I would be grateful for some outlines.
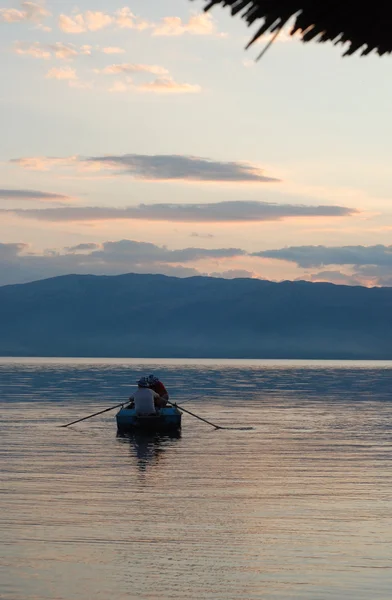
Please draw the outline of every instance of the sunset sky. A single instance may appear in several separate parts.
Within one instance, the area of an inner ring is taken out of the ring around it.
[[[253,32],[219,6],[207,14],[201,12],[205,2],[184,0],[82,1],[77,5],[67,0],[43,3],[0,0],[0,109],[0,285],[27,281],[69,273],[112,274],[134,272],[188,276],[201,274],[228,277],[257,277],[278,281],[286,279],[369,285],[392,285],[392,57],[342,57],[345,48],[328,44],[303,44],[283,32],[259,62],[254,62],[269,37],[245,51],[245,46]]]

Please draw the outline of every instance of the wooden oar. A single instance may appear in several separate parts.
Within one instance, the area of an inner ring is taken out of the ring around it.
[[[232,430],[251,430],[255,428],[251,427],[228,427],[217,425],[203,418],[188,410],[183,408],[182,405],[175,403],[168,402],[171,406],[180,408],[180,409],[194,417],[212,426],[217,430],[219,429]]]
[[[107,408],[103,410],[90,415],[71,422],[64,425],[60,425],[60,427],[67,427],[74,424],[88,419],[93,417],[104,413],[115,409],[121,407],[123,407],[128,402],[123,402],[123,403]]]

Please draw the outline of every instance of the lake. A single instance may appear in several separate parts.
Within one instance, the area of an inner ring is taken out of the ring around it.
[[[155,360],[22,359],[0,358],[0,448],[2,469],[1,546],[1,599],[6,600],[246,600],[294,599],[313,600],[390,600],[392,592],[392,535],[391,512],[392,482],[392,362]],[[217,430],[184,413],[180,436],[117,437],[114,410],[66,429],[58,426],[126,400],[140,375],[158,373],[174,399],[197,414],[219,425],[254,427],[250,431]]]

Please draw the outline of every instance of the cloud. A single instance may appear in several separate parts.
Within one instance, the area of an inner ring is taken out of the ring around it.
[[[165,17],[157,23],[150,22],[143,18],[134,14],[129,7],[124,7],[112,13],[96,11],[75,12],[71,15],[61,14],[58,20],[58,26],[64,32],[70,34],[78,34],[90,31],[98,31],[109,26],[113,26],[118,29],[129,29],[141,31],[149,30],[154,36],[181,36],[185,34],[191,35],[225,37],[225,34],[218,32],[216,25],[211,15],[204,13],[192,15],[187,22],[176,16],[171,16]]]
[[[332,283],[338,285],[349,285],[354,286],[363,285],[367,284],[356,275],[352,275],[333,270],[327,270],[316,273],[313,273],[307,276],[307,280],[314,282],[323,282]],[[303,280],[303,277],[296,279],[299,280]]]
[[[392,272],[390,263],[383,265],[367,265],[359,266],[356,270],[354,274],[362,283],[362,285],[375,286],[375,285],[382,286],[392,286]]]
[[[306,268],[322,267],[328,265],[344,265],[361,266],[366,265],[385,266],[392,267],[392,246],[377,245],[375,246],[354,246],[328,247],[320,245],[318,246],[307,246],[289,247],[280,249],[263,251],[255,253],[252,255],[267,258],[272,258],[296,263],[299,267]]]
[[[345,272],[338,270],[325,270],[314,273],[307,273],[296,280],[307,280],[313,282],[323,282],[332,283],[338,285],[360,286],[373,287],[377,286],[388,287],[392,287],[392,274],[390,265],[379,266],[373,265],[362,265],[364,266],[351,267]]]
[[[137,86],[137,89],[144,92],[177,94],[180,93],[199,93],[201,90],[201,86],[194,84],[182,83],[178,83],[174,81],[171,77],[162,77],[156,79],[152,82],[147,83]]]
[[[0,284],[17,283],[59,275],[74,273],[87,274],[102,274],[109,275],[132,272],[141,273],[159,273],[181,277],[197,275],[207,275],[229,279],[238,278],[260,278],[257,273],[244,269],[234,269],[216,270],[205,274],[206,261],[222,261],[224,265],[244,256],[251,256],[241,249],[235,248],[220,248],[210,249],[190,247],[174,250],[148,242],[140,242],[132,240],[108,241],[103,243],[87,242],[60,249],[49,248],[35,253],[26,243],[0,243]],[[345,273],[339,270],[328,270],[308,274],[300,278],[312,281],[323,281],[348,285],[392,285],[392,277],[390,265],[364,265],[358,267],[355,273]],[[203,270],[198,270],[198,262],[203,266]]]
[[[45,8],[44,4],[26,1],[21,3],[21,9],[7,8],[0,8],[0,22],[13,23],[28,21],[39,23],[42,20],[52,14]]]
[[[15,164],[19,166],[28,170],[47,171],[54,167],[61,166],[66,167],[73,163],[78,158],[73,156],[65,158],[55,157],[29,157],[13,159],[9,161],[11,164]]]
[[[258,167],[246,163],[234,162],[222,162],[200,157],[181,155],[148,155],[126,154],[124,155],[114,155],[91,157],[81,160],[100,165],[104,168],[109,169],[120,175],[131,175],[136,178],[141,179],[161,181],[168,180],[235,182],[268,182],[279,181],[270,177],[266,177]]]
[[[105,47],[100,51],[106,54],[120,54],[125,53],[125,50],[121,48],[117,47]]]
[[[21,42],[16,42],[14,45],[14,52],[19,55],[28,55],[40,59],[46,59],[46,60],[51,58],[51,52],[43,47],[38,41],[32,44],[28,44]]]
[[[278,179],[264,175],[264,171],[260,167],[244,162],[235,162],[219,161],[195,156],[181,155],[152,155],[127,154],[123,155],[113,155],[86,157],[73,156],[69,157],[24,157],[11,159],[10,163],[32,170],[47,170],[51,168],[73,168],[109,171],[112,175],[123,176],[131,176],[136,179],[155,181],[219,182],[236,183],[251,183],[278,182]],[[327,215],[328,207],[324,207]],[[334,207],[330,207],[333,212]]]
[[[143,73],[149,73],[157,75],[166,74],[169,72],[163,67],[156,65],[139,64],[129,63],[121,63],[119,64],[113,64],[104,68],[105,69],[98,70],[97,68],[96,72],[108,75],[126,74]]]
[[[114,18],[108,14],[98,11],[87,11],[84,13],[79,13],[69,16],[62,14],[59,16],[58,23],[59,28],[66,33],[76,34],[88,31],[92,31],[94,32],[102,29],[113,23]]]
[[[289,247],[273,250],[267,250],[252,254],[252,256],[282,260],[295,263],[298,267],[308,270],[301,278],[314,282],[328,282],[341,285],[362,286],[392,286],[392,246],[379,245],[371,246],[353,246],[329,247],[321,246],[307,246]],[[325,269],[315,272],[309,272],[310,269],[318,268],[326,266],[340,266],[344,269]]]
[[[87,55],[91,55],[91,46],[85,45],[79,48],[78,48],[72,44],[66,44],[59,42],[48,46],[49,49],[52,50],[56,58],[61,59],[72,59],[80,54]]]
[[[31,44],[20,42],[15,42],[13,49],[16,54],[23,55],[28,55],[40,59],[49,59],[53,57],[60,59],[67,60],[72,59],[79,55],[91,55],[91,46],[85,45],[78,48],[78,47],[72,44],[65,44],[61,42],[58,42],[51,44],[44,45],[39,42],[35,42]]]
[[[4,189],[0,189],[0,199],[7,200],[28,200],[51,201],[62,202],[69,201],[70,197],[60,194],[39,191],[35,190],[13,189],[6,189],[2,188]]]
[[[120,80],[116,82],[108,88],[108,92],[117,92],[134,91],[155,93],[162,94],[170,94],[197,93],[201,91],[201,86],[192,84],[175,82],[170,76],[156,78],[151,82],[135,85],[130,77],[126,77],[125,81]],[[166,69],[160,66],[155,65],[133,64],[124,63],[126,64],[115,64],[108,66],[101,70],[95,69],[95,73],[101,73],[107,75],[131,74],[140,73],[150,73],[154,74],[167,73]]]
[[[14,257],[20,254],[24,250],[29,246],[24,243],[0,243],[0,258],[1,260]]]
[[[245,278],[259,278],[254,272],[242,269],[232,269],[227,271],[219,272],[215,272],[209,273],[209,276],[212,277],[228,279]]]
[[[78,78],[75,69],[68,67],[62,67],[58,68],[53,68],[48,71],[45,78],[61,80],[68,82],[69,87],[85,90],[93,88],[93,82],[83,81]],[[32,158],[30,162],[29,168],[36,170],[47,170],[50,164],[62,165],[69,168],[72,157],[69,161],[58,159],[36,159]],[[16,160],[12,161],[23,166],[23,161],[21,162]],[[41,164],[41,168],[37,167]]]
[[[185,34],[198,35],[223,35],[218,33],[215,23],[211,14],[205,13],[191,16],[188,23],[183,22],[181,18],[174,16],[164,17],[161,22],[154,26],[153,33],[154,36],[180,36]]]
[[[77,49],[71,45],[61,44],[63,43],[56,43],[58,44],[54,44],[51,48],[55,54],[56,58],[63,59],[71,59],[77,56],[78,56],[79,53]]]
[[[38,22],[52,14],[45,8],[44,3],[38,3],[27,1],[21,3],[22,11],[24,11],[28,20],[34,21]]]
[[[108,26],[113,22],[113,18],[109,15],[105,13],[97,11],[87,11],[84,16],[86,26],[89,31],[97,31],[102,29]]]
[[[53,68],[48,71],[46,75],[46,78],[58,79],[59,80],[76,80],[77,78],[76,71],[70,67],[62,67],[60,68]]]
[[[36,30],[37,29],[44,32],[51,32],[52,30],[52,28],[48,26],[41,24],[37,24],[36,26]]]
[[[176,263],[202,260],[208,258],[220,259],[221,258],[229,258],[246,255],[246,251],[236,248],[213,249],[193,248],[188,248],[176,250],[170,250],[165,247],[159,247],[154,244],[145,242],[138,242],[130,240],[122,240],[117,242],[104,242],[102,251],[97,251],[93,253],[96,258],[105,256],[106,261],[115,260],[126,258],[131,256],[139,262],[157,262]]]
[[[17,9],[12,9],[1,8],[0,11],[0,21],[4,22],[9,23],[21,22],[28,19],[27,18],[26,13]]]
[[[277,221],[285,218],[331,216],[350,216],[355,210],[337,206],[320,206],[282,205],[253,201],[227,201],[218,203],[200,204],[143,204],[123,208],[103,207],[67,207],[52,209],[4,209],[1,213],[10,212],[23,218],[56,222],[89,221],[112,220],[137,219],[154,221],[208,223],[217,222],[222,223],[245,222]],[[275,254],[283,251],[266,251],[252,254],[254,256],[276,258]]]
[[[142,31],[150,27],[150,23],[143,19],[133,14],[129,7],[124,7],[115,12],[115,20],[116,24],[119,28],[134,29]]]
[[[106,12],[96,11],[86,11],[83,13],[75,13],[70,16],[63,14],[59,15],[58,26],[63,32],[71,34],[77,34],[89,31],[94,32],[106,28],[111,25],[121,29],[133,29],[141,31],[153,26],[143,19],[133,14],[131,10],[127,7],[123,7],[115,12],[110,14]]]
[[[80,47],[80,54],[89,55],[91,55],[92,46],[90,45],[84,45]]]
[[[82,251],[86,251],[93,250],[100,248],[100,245],[96,243],[82,243],[75,246],[65,248],[65,251],[71,253]]]
[[[151,243],[122,240],[117,242],[106,242],[102,244],[88,243],[61,250],[48,249],[38,253],[33,253],[27,244],[20,243],[8,244],[0,244],[0,285],[25,282],[52,276],[74,273],[87,274],[117,274],[130,272],[145,273],[159,273],[181,277],[200,275],[200,271],[186,263],[211,258],[215,259],[236,257],[245,253],[241,250],[231,248],[209,250],[201,248],[188,248],[177,250],[171,250]]]

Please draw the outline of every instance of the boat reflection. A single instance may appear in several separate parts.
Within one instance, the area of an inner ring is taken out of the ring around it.
[[[161,460],[169,448],[181,438],[181,430],[174,431],[165,433],[151,432],[131,432],[127,433],[117,432],[117,438],[124,442],[129,440],[131,454],[136,460],[137,467],[141,472],[145,472],[149,466],[156,466]]]

